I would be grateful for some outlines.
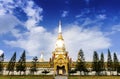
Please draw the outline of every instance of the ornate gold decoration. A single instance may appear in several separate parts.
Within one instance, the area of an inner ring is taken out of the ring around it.
[[[67,51],[65,49],[64,39],[63,39],[61,26],[61,22],[59,22],[59,27],[58,38],[57,39],[55,51],[53,51],[52,61],[53,59],[52,63],[53,62],[54,69],[54,73],[58,75],[60,74],[63,75],[67,75],[68,73],[69,59]],[[61,73],[62,72],[64,73]]]

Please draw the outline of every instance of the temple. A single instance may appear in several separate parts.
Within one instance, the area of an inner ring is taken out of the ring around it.
[[[13,60],[9,62],[3,62],[4,60],[4,54],[0,56],[1,58],[2,64],[4,68],[2,72],[0,72],[0,74],[6,75],[10,74],[8,75],[31,75],[29,74],[34,75],[32,74],[37,75],[41,75],[45,74],[50,75],[55,75],[53,76],[57,79],[57,77],[62,76],[62,77],[66,76],[67,77],[69,74],[74,73],[73,75],[87,75],[85,74],[90,75],[96,75],[95,71],[91,70],[93,69],[93,62],[86,62],[86,64],[84,64],[87,69],[83,69],[85,70],[83,71],[86,72],[81,74],[81,72],[76,71],[77,62],[76,61],[72,61],[72,60],[73,59],[69,58],[68,53],[66,49],[64,39],[62,35],[62,26],[61,21],[59,21],[58,34],[55,45],[55,48],[52,53],[52,56],[49,61],[44,61],[44,55],[43,57],[44,53],[42,52],[41,51],[41,55],[38,63],[37,61],[36,64],[32,61],[33,62],[25,62],[25,53],[24,56],[24,61],[22,58],[22,64],[23,62],[22,66],[23,64],[26,68],[26,70],[22,70],[22,72],[20,72],[15,69],[11,71],[9,70],[8,72],[7,68],[13,66],[14,66],[20,63],[20,62],[15,63],[15,60]],[[111,75],[111,71],[110,74],[108,70],[107,73],[105,69],[105,73],[100,74],[103,75]],[[105,61],[104,66],[104,68],[107,68],[107,64]],[[37,68],[37,71],[31,71],[32,67],[33,69]],[[80,62],[81,62],[79,58],[81,57],[78,57],[77,61]],[[78,65],[83,68],[83,64],[82,65]],[[66,79],[68,78],[58,78],[61,79]],[[13,58],[15,59],[15,57]],[[114,72],[116,72],[115,70]]]
[[[56,43],[55,49],[52,53],[52,59],[54,70],[54,74],[57,75],[68,75],[69,65],[69,61],[68,52],[66,50],[64,40],[62,34],[62,30],[61,25],[62,27],[61,22],[60,20],[59,22],[59,26],[58,35]]]

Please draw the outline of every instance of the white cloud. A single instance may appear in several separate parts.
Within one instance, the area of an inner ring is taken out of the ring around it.
[[[68,50],[70,57],[71,57],[75,60],[77,58],[78,50],[82,48],[85,53],[86,60],[91,60],[92,54],[94,50],[101,50],[107,48],[109,48],[111,44],[110,43],[110,39],[104,36],[102,32],[94,29],[84,29],[79,26],[75,25],[69,25],[69,27],[65,28],[64,27],[63,34],[64,38],[67,50]],[[19,39],[16,41],[6,41],[6,43],[15,47],[19,47],[24,49],[27,50],[28,54],[28,55],[33,56],[35,55],[40,56],[40,53],[43,52],[44,52],[45,58],[46,59],[48,60],[52,55],[52,51],[54,51],[55,44],[57,37],[57,32],[51,33],[52,32],[47,32],[45,28],[41,27],[35,27],[31,32],[27,33],[26,37],[21,39]]]
[[[25,26],[26,26],[28,30],[30,30],[34,27],[36,27],[38,22],[41,21],[43,16],[41,14],[43,11],[43,9],[37,6],[36,7],[33,1],[28,1],[27,4],[28,5],[24,8],[23,9],[27,16],[28,16],[28,20],[25,22]]]
[[[120,31],[120,24],[116,24],[118,25],[114,25],[112,28],[113,31]]]
[[[39,27],[32,28],[33,30],[29,32],[28,32],[22,37],[26,37],[24,38],[19,39],[16,41],[6,41],[6,43],[14,47],[19,47],[24,49],[28,52],[27,55],[32,56],[40,56],[40,53],[43,51],[45,55],[45,56],[48,60],[49,57],[51,57],[52,51],[54,47],[53,42],[54,41],[55,43],[54,39],[55,41],[54,35],[53,35],[45,30],[44,28],[39,26]]]
[[[1,16],[0,17],[0,34],[6,33],[11,31],[15,26],[21,23],[15,16],[11,15],[3,15]]]
[[[22,48],[26,50],[27,51],[27,55],[32,56],[36,56],[34,55],[40,56],[40,53],[43,52],[45,56],[44,57],[48,60],[51,56],[52,58],[52,51],[53,51],[55,47],[56,37],[57,39],[57,34],[55,34],[59,32],[49,32],[42,26],[38,26],[39,21],[41,21],[43,16],[41,15],[43,11],[41,7],[35,6],[33,1],[25,1],[26,5],[25,6],[21,6],[23,5],[21,0],[20,1],[16,3],[16,6],[21,8],[25,13],[28,17],[27,21],[24,22],[26,27],[28,31],[27,31],[23,33],[19,33],[19,30],[14,28],[15,25],[19,23],[19,20],[14,16],[9,16],[13,18],[13,20],[11,20],[12,25],[8,23],[7,25],[3,24],[1,24],[6,26],[6,28],[1,26],[3,29],[7,29],[8,26],[11,25],[9,29],[13,29],[11,30],[12,34],[18,39],[10,41],[6,40],[5,43],[11,46],[16,47]],[[95,50],[99,50],[107,48],[109,48],[110,44],[109,38],[105,37],[103,33],[101,31],[93,29],[84,29],[77,25],[70,24],[69,27],[65,28],[64,29],[63,33],[66,45],[66,47],[69,52],[70,57],[74,58],[73,59],[77,58],[77,54],[80,48],[82,48],[85,53],[86,56],[85,56],[87,60],[91,59],[92,55],[92,52]],[[5,8],[1,7],[4,8],[2,9],[6,11],[2,11],[5,16],[7,11],[10,11],[10,14],[12,14],[12,8]],[[93,23],[97,22],[95,20],[94,22],[89,19],[81,26],[90,24]],[[62,17],[66,17],[68,15],[68,11],[63,11]],[[4,32],[0,32],[2,33],[6,33],[7,31],[5,30]],[[7,19],[10,20],[10,18]],[[14,22],[15,19],[15,24]]]
[[[2,23],[0,26],[3,28],[2,31],[1,29],[2,33],[4,30],[3,29],[6,29],[6,30],[9,30],[7,29],[5,28],[7,27],[12,28],[14,28],[17,24],[21,23],[25,25],[28,30],[32,29],[31,28],[36,26],[39,22],[40,21],[42,20],[42,16],[41,14],[43,10],[43,9],[35,5],[33,1],[31,0],[25,1],[21,0],[17,1],[18,2],[11,0],[9,0],[5,1],[7,0],[2,0],[0,3],[0,23]],[[14,10],[17,6],[18,7],[22,9],[28,17],[28,20],[23,23],[19,21],[19,19],[15,16],[14,15]],[[10,29],[12,32],[13,34],[13,31],[11,29]],[[16,28],[16,31],[14,31],[15,32],[17,31],[18,32]],[[6,31],[5,32],[6,34]]]
[[[14,12],[13,11],[15,7],[15,3],[16,4],[13,0],[1,0],[0,3],[0,26],[1,30],[0,28],[0,34],[2,34],[10,32],[16,29],[13,28],[17,25],[21,24],[21,23],[17,17],[13,15]]]
[[[93,51],[98,50],[100,50],[108,48],[111,46],[110,39],[104,36],[104,35],[101,31],[93,29],[84,29],[79,26],[75,25],[72,25],[72,26],[64,30],[64,36],[66,44],[66,46],[68,49],[70,56],[71,57],[74,59],[76,59],[78,52],[81,48],[82,48],[85,54],[86,61],[87,60],[91,60],[91,59],[93,52]]]
[[[0,9],[0,15],[4,15],[6,11],[4,9]]]
[[[43,9],[34,4],[35,3],[31,0],[25,1],[21,0],[17,1],[18,2],[12,0],[10,1],[2,0],[0,3],[0,25],[1,23],[0,28],[1,28],[0,31],[1,35],[2,33],[6,33],[11,32],[13,36],[17,38],[17,40],[16,41],[12,40],[14,41],[6,41],[8,40],[4,41],[8,44],[9,42],[9,44],[13,44],[13,46],[22,48],[28,50],[28,54],[30,55],[34,54],[35,55],[39,53],[37,52],[35,51],[39,51],[42,49],[43,50],[41,46],[42,45],[38,43],[39,40],[43,40],[45,39],[46,41],[45,36],[46,38],[48,34],[49,36],[49,33],[46,33],[44,28],[40,26],[37,26],[38,22],[42,20],[42,16],[41,14],[43,10],[41,10]],[[25,14],[29,17],[27,17],[28,19],[24,22],[20,22],[18,18],[15,16],[14,15],[14,10],[17,6],[18,7],[23,11],[25,12]],[[20,29],[17,29],[15,28],[19,23],[24,25],[25,27],[28,31],[24,32],[25,33],[20,33]],[[43,33],[45,34],[42,38],[38,38],[37,35],[40,34],[42,35]],[[41,43],[45,44],[43,43],[49,43],[47,42],[41,42]],[[34,52],[36,52],[37,53],[33,53]],[[41,49],[39,49],[40,47]]]
[[[68,11],[63,11],[62,15],[60,16],[65,17],[68,15]]]
[[[1,0],[0,3],[0,15],[4,15],[8,13],[12,14],[13,12],[14,7],[15,8],[14,4],[16,4],[12,1],[14,0]]]
[[[120,32],[120,24],[116,24],[118,25],[114,25],[111,27],[109,32],[105,32],[106,37],[107,36]]]
[[[77,18],[79,18],[83,15],[80,14],[75,16]]]
[[[96,17],[99,19],[102,19],[103,20],[107,18],[105,14],[100,14]]]
[[[91,24],[97,23],[98,19],[94,20],[93,20],[90,18],[84,18],[85,20],[81,26],[85,26]]]
[[[0,55],[5,51],[1,50],[0,50]]]

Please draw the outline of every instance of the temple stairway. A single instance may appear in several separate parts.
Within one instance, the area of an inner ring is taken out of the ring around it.
[[[59,76],[55,76],[55,79],[68,79],[68,76],[61,76],[57,75]]]

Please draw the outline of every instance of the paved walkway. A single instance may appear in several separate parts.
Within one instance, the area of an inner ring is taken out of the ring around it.
[[[68,77],[66,76],[55,76],[55,79],[68,79]]]

